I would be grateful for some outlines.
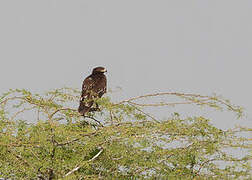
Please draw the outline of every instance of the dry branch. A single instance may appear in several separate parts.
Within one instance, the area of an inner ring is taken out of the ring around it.
[[[78,165],[78,166],[70,171],[66,174],[65,173],[64,178],[68,176],[76,171],[78,171],[82,166],[83,165]],[[103,151],[103,149],[101,149],[97,154],[87,161],[88,162],[94,161]]]

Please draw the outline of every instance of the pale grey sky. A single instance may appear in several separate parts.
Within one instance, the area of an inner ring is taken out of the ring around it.
[[[109,87],[113,89],[117,86],[123,87],[123,93],[125,97],[159,91],[172,91],[208,94],[216,93],[222,95],[237,104],[245,107],[248,114],[245,125],[251,125],[252,109],[251,95],[252,87],[250,80],[252,76],[251,68],[252,50],[252,0],[234,0],[124,0],[41,0],[0,0],[0,57],[1,67],[0,71],[1,93],[10,88],[25,88],[38,92],[65,86],[76,87],[81,87],[82,80],[90,73],[93,67],[102,65],[108,69],[108,74]],[[224,126],[231,121],[237,121],[223,118],[219,123]]]

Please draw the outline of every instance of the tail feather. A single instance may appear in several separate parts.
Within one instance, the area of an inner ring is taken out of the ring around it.
[[[79,104],[78,112],[83,116],[93,108],[91,108],[93,104],[93,102],[89,103],[84,103],[83,101],[80,101],[80,106]],[[88,106],[86,105],[88,104]]]
[[[89,107],[85,106],[86,105],[82,102],[81,101],[78,109],[78,111],[82,116],[86,115],[84,114],[87,113],[89,109]]]

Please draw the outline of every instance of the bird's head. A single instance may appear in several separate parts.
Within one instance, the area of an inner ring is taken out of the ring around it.
[[[92,74],[100,73],[104,73],[107,72],[106,68],[102,67],[97,67],[93,69]]]

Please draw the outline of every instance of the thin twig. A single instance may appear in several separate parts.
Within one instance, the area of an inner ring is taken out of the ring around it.
[[[22,97],[15,97],[17,96],[13,97],[7,98],[1,102],[0,103],[0,104],[4,104],[8,102],[7,101],[18,99],[20,99],[24,100],[24,98]]]
[[[215,161],[217,159],[210,159],[206,161],[201,164],[199,168],[195,174],[198,176],[201,170],[205,165],[206,164],[212,161]]]
[[[111,110],[109,112],[110,115],[111,125],[113,125],[113,114]]]
[[[79,140],[80,140],[80,138],[76,138],[71,140],[70,140],[66,142],[60,143],[59,143],[55,141],[57,146],[62,146],[70,144],[75,142]],[[98,131],[93,132],[88,134],[81,134],[79,135],[83,137],[96,135]]]
[[[185,102],[171,103],[162,103],[148,104],[143,104],[132,102],[130,101],[129,103],[139,106],[148,106],[152,107],[159,106],[172,106],[184,104],[191,104],[195,102]]]
[[[33,107],[29,107],[31,108],[25,108],[21,110],[16,112],[11,118],[10,121],[14,120],[17,115],[24,112],[25,111],[31,110],[35,108]]]
[[[85,118],[89,118],[97,122],[100,126],[104,127],[101,123],[101,122],[94,118],[95,117],[87,116],[82,116]]]
[[[53,116],[60,111],[68,110],[75,111],[76,111],[76,109],[68,108],[63,108],[55,110],[52,114],[49,115],[49,119],[52,119]]]
[[[184,96],[198,97],[201,98],[209,98],[209,96],[204,96],[196,94],[188,94],[182,93],[168,92],[164,92],[166,93],[161,93],[149,94],[135,97],[125,100],[122,101],[116,104],[116,105],[125,103],[126,102],[130,102],[135,100],[149,97],[158,96],[169,95]]]
[[[130,103],[128,104],[130,104],[137,110],[145,115],[149,117],[156,122],[161,123],[159,121],[152,116],[150,114],[146,113],[139,108],[135,106]]]
[[[77,138],[73,139],[73,140],[62,143],[58,143],[56,142],[57,147],[58,146],[62,146],[70,144],[79,140],[81,138]]]

